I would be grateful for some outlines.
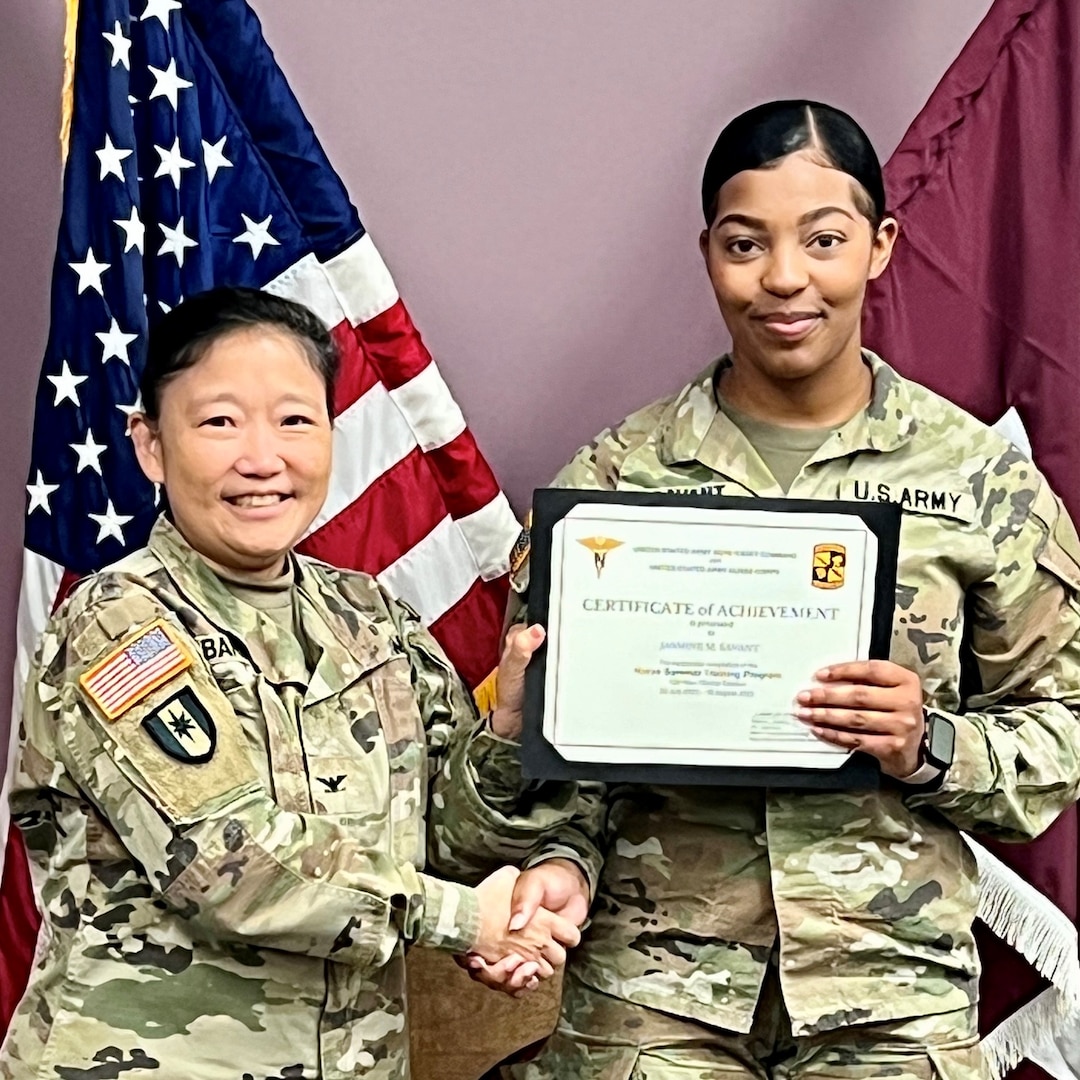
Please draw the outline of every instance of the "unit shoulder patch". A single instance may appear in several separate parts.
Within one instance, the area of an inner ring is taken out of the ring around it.
[[[177,638],[176,631],[163,619],[157,619],[129,636],[115,649],[80,676],[79,683],[83,691],[108,720],[114,721],[153,691],[191,666],[192,660]]]
[[[217,732],[211,716],[190,687],[185,687],[157,707],[142,720],[142,727],[161,750],[170,757],[184,764],[200,764],[210,760],[216,748]]]

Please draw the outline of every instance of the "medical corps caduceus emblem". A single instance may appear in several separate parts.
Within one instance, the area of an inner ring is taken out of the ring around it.
[[[823,589],[837,589],[844,585],[845,577],[846,551],[844,546],[834,543],[816,544],[813,555],[812,586]]]

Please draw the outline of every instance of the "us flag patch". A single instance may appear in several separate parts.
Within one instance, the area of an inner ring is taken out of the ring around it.
[[[163,620],[155,620],[122,643],[118,648],[80,677],[79,681],[85,692],[109,720],[114,720],[152,691],[190,666],[191,659],[175,640],[169,627]]]

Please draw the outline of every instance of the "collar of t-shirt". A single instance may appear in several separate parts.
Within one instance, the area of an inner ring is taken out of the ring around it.
[[[802,468],[833,433],[837,427],[805,428],[784,426],[753,417],[731,405],[721,394],[717,393],[718,405],[725,416],[737,426],[767,467],[782,490],[787,493]]]

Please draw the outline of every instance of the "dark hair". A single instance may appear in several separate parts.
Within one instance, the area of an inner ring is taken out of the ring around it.
[[[151,422],[159,419],[161,390],[169,380],[199,362],[216,342],[235,332],[261,327],[276,329],[291,336],[300,344],[312,366],[324,381],[329,417],[334,418],[334,389],[339,366],[338,350],[323,322],[304,305],[257,289],[238,287],[221,287],[190,296],[161,318],[152,328],[149,335],[146,363],[140,381],[143,410]]]
[[[719,192],[724,183],[740,171],[771,167],[788,155],[806,149],[817,155],[822,163],[848,174],[860,187],[856,204],[875,230],[886,215],[886,199],[880,163],[868,136],[849,115],[828,105],[806,100],[782,100],[759,105],[734,118],[719,135],[707,160],[702,180],[702,207],[707,225],[711,225],[716,213]]]

